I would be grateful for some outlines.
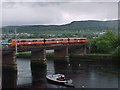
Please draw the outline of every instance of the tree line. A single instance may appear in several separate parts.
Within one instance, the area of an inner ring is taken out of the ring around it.
[[[104,34],[98,37],[93,39],[89,39],[88,46],[89,48],[90,46],[90,52],[93,53],[97,53],[108,54],[112,54],[116,56],[120,55],[120,36],[118,35],[117,35],[111,31],[109,31]]]

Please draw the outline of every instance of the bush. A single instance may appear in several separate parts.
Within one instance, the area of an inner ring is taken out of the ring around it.
[[[120,46],[118,46],[115,50],[113,54],[115,56],[120,56]]]
[[[118,42],[117,41],[117,37],[113,32],[110,31],[106,32],[106,33],[102,35],[97,38],[90,40],[89,44],[90,46],[92,51],[90,52],[95,53],[111,53],[111,51],[113,51],[116,47]],[[116,42],[116,43],[115,44],[115,42]]]
[[[97,47],[97,52],[102,53],[109,53],[111,51],[112,47],[111,43],[107,40],[101,40],[96,43]]]

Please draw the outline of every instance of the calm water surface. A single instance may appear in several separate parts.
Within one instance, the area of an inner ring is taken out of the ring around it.
[[[75,88],[82,88],[84,86],[86,88],[118,88],[118,75],[111,72],[115,71],[113,72],[117,71],[116,68],[117,70],[116,66],[103,64],[96,64],[82,63],[79,61],[74,60],[70,60],[68,63],[64,63],[60,64],[54,62],[54,60],[47,60],[47,68],[32,69],[32,71],[31,72],[30,63],[30,59],[22,59],[18,58],[17,61],[18,68],[17,77],[17,87],[35,88],[69,88],[65,86],[56,85],[51,83],[47,81],[45,77],[47,74],[62,73],[66,75],[66,77],[71,78],[73,81],[73,85],[74,83]]]

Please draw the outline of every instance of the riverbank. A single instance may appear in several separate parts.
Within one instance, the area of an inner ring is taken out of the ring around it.
[[[97,63],[105,63],[118,64],[118,57],[114,56],[110,54],[87,54],[85,55],[71,55],[70,58],[72,60],[78,60],[82,62],[89,62],[94,63],[92,62]]]
[[[19,52],[17,56],[19,58],[31,58],[31,52]],[[54,53],[52,52],[47,52],[46,55],[47,58],[53,58],[54,57]]]
[[[114,56],[113,56],[110,54],[87,54],[85,55],[70,55],[69,58],[73,60],[77,60],[85,62],[90,62],[95,61],[99,62],[98,61],[102,62],[103,60],[105,62],[106,60],[107,62],[110,61],[114,62],[112,61],[117,62],[118,61],[118,57]],[[31,52],[21,52],[16,56],[19,58],[31,58]],[[54,58],[54,52],[47,52],[46,55],[47,58],[52,59]]]
[[[88,54],[84,55],[71,55],[70,58],[78,59],[78,58],[92,60],[108,60],[117,59],[117,57],[110,54]]]

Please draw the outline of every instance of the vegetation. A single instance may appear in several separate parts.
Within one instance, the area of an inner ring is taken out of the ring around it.
[[[104,53],[116,55],[116,56],[119,55],[120,49],[120,36],[118,36],[112,32],[110,31],[108,31],[108,32],[104,34],[99,37],[94,39],[90,39],[88,43],[88,47],[89,45],[91,49],[91,53],[103,53],[104,55]]]
[[[62,25],[32,25],[16,26],[11,26],[3,27],[2,29],[2,33],[5,34],[13,34],[13,35],[10,36],[14,36],[14,31],[16,27],[17,31],[17,33],[21,34],[22,32],[22,35],[17,36],[20,38],[33,38],[40,37],[38,38],[53,37],[64,37],[62,38],[67,37],[85,37],[90,38],[94,37],[99,36],[99,35],[101,32],[105,32],[111,30],[116,33],[117,33],[117,25],[118,21],[117,20],[109,21],[95,21],[90,20],[86,21],[74,21],[68,24]],[[23,32],[24,33],[31,34],[27,36],[23,36]],[[9,36],[10,35],[6,35],[6,37],[5,38]]]
[[[120,56],[120,46],[118,46],[113,53],[114,56]]]

